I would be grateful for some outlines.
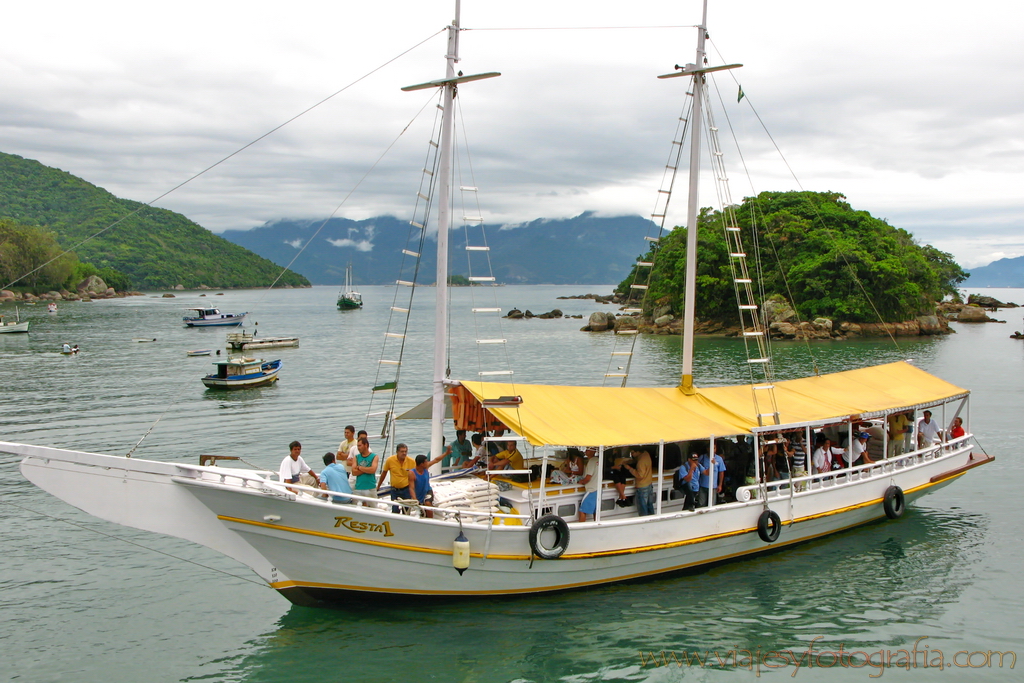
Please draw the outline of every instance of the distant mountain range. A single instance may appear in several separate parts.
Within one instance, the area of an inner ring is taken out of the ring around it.
[[[73,248],[80,260],[102,268],[111,267],[127,275],[137,289],[169,288],[180,284],[190,289],[203,285],[213,288],[269,286],[280,274],[279,285],[308,286],[307,279],[289,270],[282,274],[279,266],[216,235],[182,215],[169,210],[145,206],[137,202],[120,198],[67,172],[15,155],[0,153],[0,218],[9,218],[21,224],[46,228],[53,233],[63,249]]]
[[[971,287],[1024,288],[1024,256],[1000,259],[988,265],[969,270],[969,278],[962,284]]]
[[[653,224],[640,216],[600,217],[588,212],[572,218],[553,220],[540,219],[524,224],[485,227],[495,281],[507,284],[572,284],[587,285],[616,283],[626,277],[637,257],[647,251],[649,243],[644,240]],[[359,221],[340,218],[331,218],[317,236],[313,237],[323,220],[277,220],[251,230],[234,230],[221,233],[224,238],[277,263],[289,264],[303,246],[312,241],[290,267],[306,276],[315,285],[343,285],[346,265],[351,260],[356,284],[389,284],[398,279],[409,227],[409,222],[388,215]],[[464,232],[457,228],[450,235],[450,273],[469,275]],[[428,238],[422,250],[419,283],[428,284],[435,282],[436,240]],[[488,275],[474,262],[473,276]]]

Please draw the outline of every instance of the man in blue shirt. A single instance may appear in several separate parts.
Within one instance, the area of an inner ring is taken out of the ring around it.
[[[699,482],[700,490],[698,494],[698,507],[704,507],[708,505],[708,492],[714,480],[716,495],[713,501],[721,503],[726,469],[724,461],[718,454],[716,446],[714,457],[714,472],[711,471],[711,461],[708,454],[702,454],[699,459],[699,464],[704,469],[699,476]]]
[[[462,468],[472,458],[473,452],[473,445],[466,437],[466,430],[456,430],[456,439],[451,445],[451,454],[442,461],[442,469],[446,471],[450,467],[456,469]]]
[[[323,457],[323,461],[325,466],[320,475],[320,485],[321,489],[328,490],[335,492],[352,494],[348,473],[343,466],[339,465],[336,461],[334,453],[328,452]],[[350,503],[352,499],[344,496],[333,496],[332,499],[334,503]]]

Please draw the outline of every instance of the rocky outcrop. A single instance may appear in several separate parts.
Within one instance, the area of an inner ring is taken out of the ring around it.
[[[1002,302],[992,297],[972,294],[968,298],[967,304],[972,305],[979,306],[986,309],[995,310],[1001,308],[1018,308],[1018,304],[1011,302]]]
[[[85,296],[92,297],[105,295],[108,288],[107,284],[99,277],[95,275],[90,275],[76,285],[76,290],[80,296]]]
[[[596,312],[590,315],[587,325],[580,329],[586,331],[598,332],[605,331],[613,327],[615,323],[615,315],[603,312]]]

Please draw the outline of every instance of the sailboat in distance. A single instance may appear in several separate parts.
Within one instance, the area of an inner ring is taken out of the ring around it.
[[[740,242],[730,242],[749,366],[760,369],[758,377],[741,386],[700,387],[692,367],[696,260],[688,257],[682,382],[670,387],[609,387],[534,385],[447,376],[448,277],[453,99],[458,86],[499,74],[456,75],[460,26],[457,2],[455,21],[449,26],[445,77],[404,89],[440,89],[442,114],[437,171],[437,291],[431,406],[432,452],[439,455],[444,427],[487,433],[502,428],[510,462],[517,469],[487,470],[472,468],[449,477],[453,489],[430,504],[404,498],[385,504],[374,496],[352,495],[359,505],[335,503],[315,490],[257,470],[146,460],[13,443],[0,443],[0,450],[22,455],[21,472],[37,486],[95,516],[124,525],[188,539],[237,559],[292,602],[310,605],[361,595],[474,597],[559,591],[660,575],[707,564],[756,555],[884,518],[898,519],[914,499],[952,483],[968,471],[993,459],[972,453],[968,391],[903,362],[784,381],[773,378],[767,341]],[[689,80],[692,106],[689,122],[688,254],[695,256],[701,131],[709,73],[739,65],[706,66],[704,48],[707,12],[705,2],[694,62],[664,76]],[[728,451],[746,455],[753,474],[729,496],[723,495],[718,454]],[[548,478],[547,471],[578,452],[587,454],[581,479]],[[963,416],[965,433],[914,429],[916,413],[928,410],[941,426]],[[789,462],[789,477],[773,480],[762,455],[773,449]],[[611,475],[611,464],[633,456],[628,476]],[[856,449],[869,437],[882,444],[871,458]],[[837,464],[833,446],[845,438],[849,446]],[[397,380],[374,387],[380,392],[397,392]],[[738,226],[725,226],[731,241],[741,238]]]
[[[352,265],[350,261],[346,267],[345,284],[337,299],[337,306],[339,310],[352,310],[362,308],[363,304],[361,293],[353,289],[352,278]]]

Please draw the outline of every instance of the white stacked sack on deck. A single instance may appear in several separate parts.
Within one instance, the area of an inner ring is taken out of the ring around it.
[[[432,481],[431,486],[434,498],[434,507],[461,512],[463,521],[478,521],[477,517],[486,519],[489,513],[498,513],[499,488],[490,482],[475,478],[461,478],[452,480]],[[454,513],[445,517],[454,518]]]

